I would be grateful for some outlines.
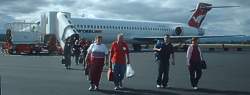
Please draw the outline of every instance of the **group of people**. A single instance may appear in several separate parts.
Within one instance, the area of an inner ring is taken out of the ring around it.
[[[117,40],[113,42],[110,49],[110,54],[106,45],[102,44],[102,36],[98,36],[95,38],[95,42],[91,44],[87,51],[87,55],[85,59],[85,60],[88,64],[86,67],[87,70],[88,68],[89,74],[90,85],[89,90],[91,91],[100,89],[99,88],[99,84],[104,64],[105,63],[109,64],[109,70],[110,68],[113,72],[113,81],[115,86],[114,89],[116,90],[121,89],[123,88],[122,81],[124,78],[124,77],[126,70],[126,64],[130,64],[129,55],[129,49],[127,44],[123,39],[123,34],[118,34],[117,39]]]
[[[63,60],[64,60],[63,64],[65,64],[66,69],[70,69],[71,65],[71,58],[72,54],[75,60],[75,63],[76,65],[81,64],[83,64],[85,67],[86,63],[84,60],[87,53],[87,50],[91,43],[90,41],[81,39],[82,40],[76,39],[77,40],[72,40],[69,38],[67,39],[66,40],[64,50],[64,54],[63,52],[64,57]]]
[[[86,53],[85,62],[87,63],[85,67],[85,73],[88,72],[90,84],[89,90],[91,91],[98,90],[99,88],[99,84],[103,67],[106,64],[104,63],[109,64],[109,69],[113,70],[113,74],[114,90],[118,90],[123,88],[123,80],[126,72],[126,68],[127,64],[130,64],[129,51],[128,44],[124,41],[123,34],[118,34],[117,36],[117,40],[115,40],[112,44],[110,49],[107,48],[105,44],[102,43],[102,36],[96,36],[95,40],[88,48]],[[158,65],[158,74],[156,83],[156,87],[159,88],[165,88],[169,87],[168,83],[169,77],[169,67],[170,63],[175,66],[174,46],[173,48],[169,34],[164,37],[164,42],[158,41],[156,45],[155,45],[153,49],[155,52],[156,61],[155,61]],[[203,60],[201,51],[198,45],[198,38],[192,38],[192,43],[188,48],[186,58],[187,56],[187,66],[189,71],[191,84],[193,88],[193,89],[197,90],[198,89],[198,85],[199,79],[200,79],[202,74],[201,61]],[[70,46],[69,42],[66,42],[65,46],[64,51],[68,53]],[[71,58],[67,55],[66,53],[65,58]],[[79,52],[79,49],[74,51]],[[77,42],[76,41],[76,45],[79,43]],[[74,47],[78,47],[78,46],[74,46]],[[76,56],[76,60],[78,60],[77,58]]]
[[[170,40],[171,40],[169,35],[166,35],[164,38],[164,42],[163,42],[159,40],[157,42],[153,49],[155,52],[156,63],[158,64],[158,70],[157,83],[156,87],[159,88],[165,88],[169,87],[168,83],[169,77],[169,73],[170,57],[172,57],[171,65],[175,65],[174,49],[172,44]],[[186,63],[189,71],[190,79],[191,84],[194,90],[197,90],[198,88],[198,83],[201,77],[202,73],[202,63],[201,63],[203,60],[202,54],[198,44],[198,38],[192,38],[192,42],[189,46],[187,50],[187,54],[186,55],[187,61]]]

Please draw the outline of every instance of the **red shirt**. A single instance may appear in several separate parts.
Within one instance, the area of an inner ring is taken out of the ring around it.
[[[129,52],[128,46],[127,43],[123,42],[122,41],[119,45],[117,42],[118,41],[116,41],[112,43],[111,50],[111,56],[112,60],[111,58],[113,64],[117,63],[118,64],[126,64],[126,54],[130,53]]]

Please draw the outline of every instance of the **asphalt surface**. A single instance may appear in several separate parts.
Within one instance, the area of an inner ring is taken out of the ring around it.
[[[239,52],[205,52],[204,56],[205,56],[208,65],[208,69],[203,71],[203,75],[200,81],[199,87],[200,89],[196,91],[192,90],[189,79],[188,71],[185,64],[185,52],[176,52],[176,65],[170,67],[170,77],[169,84],[172,88],[164,89],[157,89],[156,86],[157,68],[157,64],[154,64],[153,52],[139,53],[130,53],[132,66],[135,71],[135,75],[133,78],[124,80],[124,90],[113,91],[114,83],[107,81],[107,76],[106,69],[104,69],[100,85],[100,91],[88,91],[89,86],[89,82],[84,74],[82,65],[78,65],[72,64],[72,70],[66,70],[60,62],[61,56],[33,56],[5,55],[7,56],[0,55],[0,67],[1,83],[2,95],[250,95],[250,51],[243,51]]]

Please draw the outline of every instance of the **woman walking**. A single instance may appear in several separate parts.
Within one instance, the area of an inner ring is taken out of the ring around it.
[[[91,44],[87,51],[87,56],[85,60],[90,60],[90,63],[86,63],[89,65],[87,65],[89,70],[90,88],[88,89],[91,91],[100,89],[99,88],[99,84],[101,76],[102,71],[103,69],[105,58],[106,56],[106,63],[107,61],[108,50],[107,47],[103,44],[102,43],[102,36],[97,36],[95,39],[95,43]]]
[[[198,38],[192,38],[192,44],[188,47],[187,54],[187,63],[190,75],[190,78],[191,84],[194,90],[197,90],[198,89],[198,85],[199,79],[200,79],[202,75],[202,71],[201,62],[203,60],[202,56],[201,51],[198,44]]]

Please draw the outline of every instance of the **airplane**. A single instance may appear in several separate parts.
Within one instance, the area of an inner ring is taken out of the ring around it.
[[[163,39],[164,35],[169,35],[173,41],[177,41],[182,42],[187,40],[193,37],[205,38],[210,37],[224,37],[222,36],[205,36],[205,30],[200,27],[208,12],[213,8],[220,8],[237,7],[235,6],[221,6],[213,7],[212,4],[204,3],[199,3],[189,21],[188,20],[188,25],[184,25],[180,23],[167,22],[151,21],[126,20],[107,19],[89,18],[71,18],[70,13],[64,12],[51,12],[47,15],[42,15],[41,25],[41,29],[45,29],[42,31],[47,31],[46,34],[56,34],[57,39],[60,41],[60,45],[63,47],[65,43],[65,40],[73,35],[78,35],[82,38],[89,40],[94,40],[95,36],[99,35],[103,36],[103,43],[112,43],[116,38],[117,34],[123,33],[125,40],[132,45],[135,51],[141,51],[141,44],[149,44],[153,43],[158,39]],[[48,27],[49,29],[45,28]]]

